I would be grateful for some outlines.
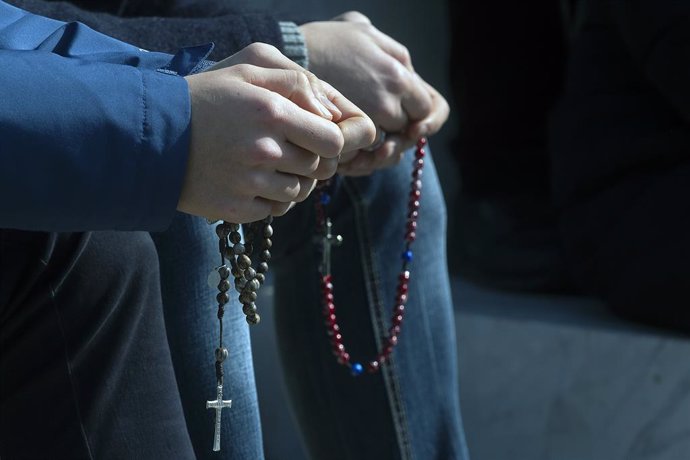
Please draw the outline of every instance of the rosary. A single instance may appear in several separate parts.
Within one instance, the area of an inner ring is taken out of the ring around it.
[[[321,263],[318,270],[326,329],[332,349],[338,363],[348,368],[353,376],[360,376],[365,370],[370,373],[376,373],[389,357],[398,342],[408,295],[410,272],[408,268],[414,257],[410,247],[416,238],[417,222],[419,214],[426,140],[422,137],[417,143],[411,180],[401,268],[398,278],[397,290],[388,333],[382,340],[383,346],[374,357],[363,364],[352,360],[345,346],[342,332],[337,321],[333,280],[331,273],[331,247],[343,244],[342,236],[332,234],[332,223],[326,212],[331,196],[327,192],[328,182],[321,183],[315,191],[316,231],[321,257]],[[244,244],[241,237],[239,224],[222,222],[215,227],[219,240],[220,266],[214,268],[209,276],[209,285],[218,289],[216,299],[218,303],[217,316],[219,323],[219,345],[215,350],[216,400],[206,401],[206,409],[215,409],[215,425],[213,451],[220,451],[221,409],[231,407],[231,400],[223,400],[223,363],[228,356],[228,351],[223,345],[223,318],[226,305],[229,301],[231,288],[230,275],[234,277],[234,288],[239,294],[239,300],[249,325],[259,324],[260,318],[256,306],[257,292],[264,282],[271,256],[270,249],[272,245],[272,216],[259,221],[243,225]],[[254,268],[251,257],[257,248],[260,262]]]

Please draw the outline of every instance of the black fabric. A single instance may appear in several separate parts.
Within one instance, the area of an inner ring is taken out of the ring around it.
[[[204,2],[158,1],[145,0],[129,3],[123,11],[126,16],[116,16],[120,9],[120,1],[86,1],[80,2],[87,10],[67,2],[36,0],[9,0],[10,3],[31,12],[64,21],[77,21],[82,22],[100,32],[148,50],[173,53],[181,47],[213,42],[217,45],[209,59],[220,60],[236,52],[254,42],[264,42],[283,49],[282,37],[277,21],[269,14],[248,12],[238,13],[224,7],[225,2],[219,1]],[[131,17],[141,15],[145,17]]]
[[[572,271],[580,287],[603,298],[620,315],[640,321],[690,332],[690,221],[690,85],[690,3],[667,0],[599,2],[595,0],[581,3],[563,97],[553,120],[551,134],[554,198],[562,210],[562,233]]]
[[[458,108],[459,135],[452,149],[459,163],[462,192],[476,195],[489,195],[520,192],[548,195],[547,116],[560,91],[565,57],[565,35],[562,24],[559,2],[548,0],[531,1],[529,7],[520,2],[503,2],[498,7],[495,3],[475,0],[448,1],[452,37],[450,63],[453,94]]]
[[[0,457],[4,459],[43,458],[79,459],[84,458],[114,459],[133,458],[194,458],[186,429],[163,323],[157,253],[149,234],[144,232],[106,232],[71,234],[37,233],[2,230],[0,234],[0,397]]]

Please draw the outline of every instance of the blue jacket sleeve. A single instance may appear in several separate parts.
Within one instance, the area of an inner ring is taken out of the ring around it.
[[[0,1],[0,227],[29,230],[66,231],[111,229],[116,230],[157,230],[165,228],[171,220],[177,204],[186,165],[189,142],[190,104],[186,80],[169,71],[158,72],[170,62],[170,55],[147,52],[95,32],[80,23],[64,23],[33,15]]]

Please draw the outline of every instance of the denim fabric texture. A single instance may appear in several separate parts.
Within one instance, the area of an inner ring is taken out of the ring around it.
[[[433,163],[427,156],[418,237],[413,247],[412,282],[400,343],[380,373],[355,378],[334,360],[323,324],[317,271],[319,256],[313,245],[314,219],[312,198],[274,221],[275,232],[271,269],[275,283],[275,316],[283,370],[307,448],[314,459],[372,459],[463,460],[468,458],[460,414],[454,321],[445,256],[446,211]],[[225,366],[225,398],[234,400],[232,408],[223,412],[223,437],[221,455],[211,453],[214,413],[204,408],[204,398],[211,399],[215,382],[213,351],[217,345],[216,292],[207,285],[206,274],[220,262],[215,231],[202,219],[179,215],[169,230],[153,236],[159,252],[166,326],[190,435],[198,458],[263,459],[262,443],[248,329],[236,298],[226,308],[225,342],[231,352]],[[338,180],[329,211],[335,230],[346,238],[343,246],[334,250],[333,271],[340,324],[353,359],[373,357],[383,331],[387,330],[401,261],[412,152],[399,165],[364,178]]]

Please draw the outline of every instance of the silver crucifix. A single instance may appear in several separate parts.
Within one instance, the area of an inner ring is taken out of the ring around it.
[[[325,234],[317,237],[322,249],[322,260],[320,270],[323,275],[330,274],[331,264],[331,246],[340,246],[343,242],[343,237],[340,235],[332,235],[332,223],[329,217],[327,218],[325,224]]]
[[[221,383],[217,387],[217,399],[213,401],[206,401],[206,409],[213,409],[216,411],[215,420],[215,427],[214,438],[213,451],[220,451],[221,412],[223,408],[230,408],[232,401],[230,400],[223,400],[223,388]]]

